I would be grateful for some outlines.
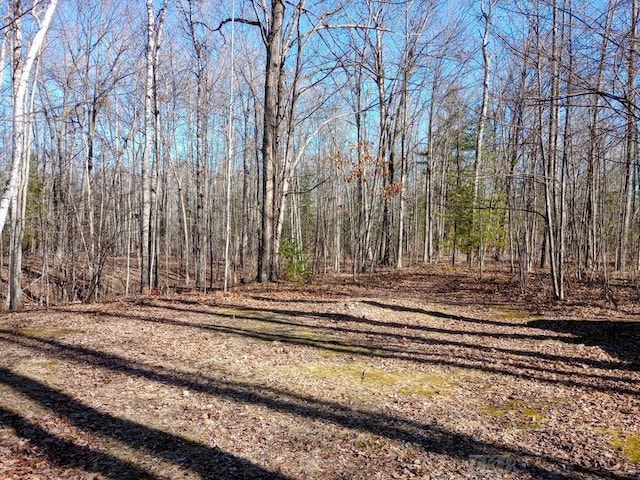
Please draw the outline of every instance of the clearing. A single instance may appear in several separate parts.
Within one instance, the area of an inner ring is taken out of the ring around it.
[[[167,295],[93,305],[76,305],[0,315],[0,479],[196,479],[401,479],[409,478],[618,479],[640,476],[640,320],[632,301],[614,311],[594,301],[552,304],[539,297],[519,297],[516,284],[505,275],[486,273],[482,281],[463,271],[381,273],[357,285],[347,276],[337,276],[322,286],[247,286],[231,293]]]

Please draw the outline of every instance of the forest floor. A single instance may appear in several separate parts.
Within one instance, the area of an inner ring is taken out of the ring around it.
[[[376,274],[355,283],[350,276],[335,276],[310,286],[249,285],[229,293],[166,295],[1,314],[0,319],[0,477],[4,479],[371,479],[492,479],[624,479],[640,477],[640,311],[632,290],[617,292],[616,307],[603,299],[598,290],[574,286],[569,302],[550,303],[542,286],[526,297],[518,294],[517,282],[505,274],[488,272],[481,278],[468,270],[414,270]]]

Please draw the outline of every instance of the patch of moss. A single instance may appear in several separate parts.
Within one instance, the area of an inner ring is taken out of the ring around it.
[[[498,306],[494,308],[499,312],[495,315],[497,319],[508,320],[526,320],[528,321],[532,320],[541,319],[542,317],[538,315],[532,315],[527,312],[522,311],[511,307],[503,306]]]
[[[46,372],[53,373],[58,371],[61,365],[61,364],[58,360],[50,359],[46,359],[48,360],[43,360],[33,364],[33,366]]]
[[[494,417],[505,417],[510,419],[516,428],[523,429],[535,429],[543,427],[545,425],[547,418],[546,412],[548,407],[545,403],[539,402],[526,402],[522,400],[513,400],[500,405],[484,405],[479,408],[480,411]]]
[[[66,335],[77,333],[84,333],[80,330],[68,329],[44,328],[28,327],[29,328],[7,329],[0,329],[0,333],[11,334],[41,339],[48,339],[57,338]]]
[[[264,310],[253,309],[235,308],[217,308],[214,313],[217,313],[223,316],[236,317],[241,319],[245,319],[266,320],[273,319],[274,313],[270,311]]]
[[[640,463],[640,434],[632,434],[619,431],[612,432],[611,444],[616,448],[622,451],[623,455],[630,461],[633,463]]]
[[[361,355],[367,355],[376,354],[377,350],[361,346],[345,344],[337,344],[329,346],[334,350],[340,353],[352,354]]]
[[[263,325],[258,329],[262,332],[277,336],[281,336],[295,340],[305,340],[326,341],[333,340],[334,337],[322,333],[315,329],[300,327],[276,327],[266,324],[268,325]]]
[[[297,326],[283,326],[281,321],[277,318],[275,312],[226,308],[216,310],[223,315],[236,317],[241,322],[233,325],[242,328],[248,328],[255,333],[255,337],[268,341],[278,341],[330,350],[335,353],[370,355],[376,353],[376,349],[370,347],[338,342],[336,336],[328,328]]]
[[[414,370],[397,370],[387,371],[362,363],[351,363],[319,363],[308,365],[304,367],[312,376],[324,379],[340,379],[351,385],[361,385],[370,389],[381,390],[390,390],[406,396],[417,396],[424,397],[443,393],[457,384],[452,375],[448,374],[429,374]]]
[[[336,350],[350,352],[351,350],[349,346],[344,346],[335,342],[335,337],[318,332],[311,329],[301,328],[274,328],[270,325],[260,325],[262,326],[250,328],[255,338],[266,341],[274,341],[321,348],[329,348]]]

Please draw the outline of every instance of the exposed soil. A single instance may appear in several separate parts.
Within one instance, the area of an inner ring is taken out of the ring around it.
[[[597,286],[572,285],[573,297],[560,304],[549,302],[544,285],[533,294],[519,295],[516,282],[503,274],[440,269],[382,273],[354,283],[350,276],[335,276],[320,285],[301,287],[289,285],[247,286],[228,294],[167,294],[106,303],[35,310],[0,315],[0,479],[193,479],[402,479],[406,478],[527,479],[623,479],[640,477],[640,311],[632,289],[617,289],[615,303],[600,294]]]

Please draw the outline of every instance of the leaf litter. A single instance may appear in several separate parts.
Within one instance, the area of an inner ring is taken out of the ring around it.
[[[322,479],[501,478],[620,479],[640,476],[638,455],[640,378],[635,347],[618,335],[594,336],[587,318],[568,323],[563,311],[529,311],[516,301],[502,306],[483,300],[465,303],[459,289],[454,303],[436,292],[442,276],[430,280],[436,295],[428,302],[420,284],[409,276],[374,279],[367,286],[336,282],[323,286],[253,286],[225,295],[188,294],[6,314],[0,317],[0,479],[44,478],[225,478]],[[633,338],[635,321],[621,323]]]

